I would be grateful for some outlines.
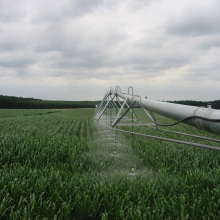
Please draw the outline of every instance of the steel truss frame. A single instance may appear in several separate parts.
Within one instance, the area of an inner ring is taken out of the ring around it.
[[[188,136],[201,139],[215,142],[220,143],[220,140],[196,135],[163,129],[160,127],[165,126],[172,126],[178,123],[183,122],[198,128],[220,135],[220,110],[216,110],[208,108],[201,108],[196,107],[156,101],[150,100],[144,100],[139,96],[133,94],[133,87],[130,86],[128,89],[128,93],[122,93],[120,87],[116,86],[114,92],[111,87],[109,92],[107,92],[102,101],[97,107],[95,112],[93,118],[97,123],[101,124],[107,128],[113,130],[132,134],[132,147],[134,140],[134,135],[144,136],[150,138],[173,142],[183,144],[199,147],[213,150],[220,151],[220,147],[213,146],[201,144],[193,142],[189,142],[180,140],[145,134],[134,132],[134,126],[147,126],[153,129],[174,133],[185,136]],[[139,121],[135,115],[133,107],[141,107],[151,122],[147,124]],[[159,124],[154,116],[153,112],[157,113],[166,117],[176,120],[177,122],[173,124],[163,125],[165,124]],[[120,126],[129,126],[133,129],[130,131],[123,130],[118,128]]]

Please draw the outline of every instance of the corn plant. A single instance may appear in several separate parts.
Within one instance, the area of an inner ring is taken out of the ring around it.
[[[135,137],[133,150],[131,146],[131,136],[119,133],[115,142],[115,132],[104,129],[94,123],[92,119],[93,109],[74,109],[70,110],[0,110],[0,219],[144,219],[219,219],[220,213],[219,209],[220,205],[220,154],[212,151],[139,137]],[[138,131],[158,135],[158,131],[146,128],[134,128]],[[176,130],[198,133],[195,129],[179,125]],[[160,135],[176,138],[176,134],[167,134],[163,131]],[[213,134],[203,134],[213,138]]]

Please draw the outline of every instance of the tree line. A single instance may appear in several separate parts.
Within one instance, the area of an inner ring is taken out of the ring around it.
[[[99,101],[58,101],[44,100],[31,98],[27,98],[11,96],[0,95],[0,108],[11,109],[57,109],[76,108],[95,108]]]
[[[193,106],[204,107],[208,107],[208,105],[211,105],[211,108],[216,109],[220,109],[220,100],[210,101],[198,101],[188,100],[185,100],[181,101],[169,101],[172,103],[187,105]]]
[[[0,108],[11,109],[52,109],[57,108],[55,109],[74,108],[95,108],[97,104],[101,103],[99,102],[101,101],[58,101],[44,100],[31,98],[27,98],[11,96],[0,95]],[[202,106],[206,107],[209,105],[211,105],[213,109],[220,109],[220,100],[210,101],[209,102],[205,101],[204,101],[182,100],[184,101],[170,101],[168,102],[179,104],[195,106],[201,107]]]

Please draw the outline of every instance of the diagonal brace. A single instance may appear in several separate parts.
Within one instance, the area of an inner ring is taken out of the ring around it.
[[[123,111],[124,106],[127,102],[128,97],[123,103],[121,106],[121,107],[117,115],[115,120],[112,124],[111,127],[114,128],[117,124],[124,116],[131,108],[135,105],[136,101],[132,103],[132,105],[127,108],[121,116],[120,116],[122,109]]]
[[[112,98],[108,100],[105,106],[99,116],[97,120],[96,119],[97,123],[105,111],[111,101],[114,99],[115,95],[112,97],[110,97]]]
[[[107,93],[100,104],[97,108],[93,117],[94,118],[95,118],[98,112],[99,112],[107,98],[109,97],[110,93]]]
[[[153,114],[151,113],[153,112],[148,112],[148,109],[147,111],[144,107],[143,109],[145,113],[148,117],[153,123],[156,123],[156,120]]]

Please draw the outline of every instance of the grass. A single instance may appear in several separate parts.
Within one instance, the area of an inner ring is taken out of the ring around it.
[[[92,121],[93,109],[75,109],[62,111],[40,110],[0,110],[0,219],[218,219],[220,215],[220,187],[219,183],[220,175],[220,154],[216,152],[182,145],[139,137],[135,137],[133,149],[131,145],[131,136],[125,135],[104,129]],[[165,132],[161,132],[147,128],[135,128],[135,130],[152,134],[168,136]],[[177,130],[198,134],[202,132],[185,125],[178,125]],[[215,137],[211,134],[204,133],[208,136]],[[173,133],[170,137],[177,138]],[[135,171],[131,172],[134,165]],[[117,142],[114,140],[117,134]]]

